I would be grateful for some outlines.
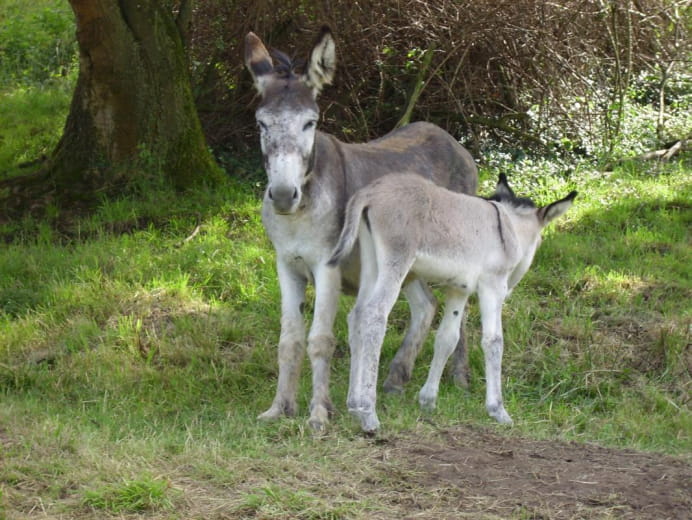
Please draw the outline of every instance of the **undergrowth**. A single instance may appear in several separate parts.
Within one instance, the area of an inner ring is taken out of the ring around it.
[[[0,480],[8,508],[30,508],[31,498],[21,486],[46,485],[42,499],[63,508],[100,508],[114,513],[135,506],[119,505],[116,491],[150,473],[169,483],[162,500],[174,500],[182,466],[190,479],[229,484],[260,472],[269,487],[237,497],[236,510],[267,516],[305,506],[347,518],[357,507],[345,497],[337,505],[327,506],[321,495],[302,491],[292,496],[273,479],[283,452],[319,458],[325,445],[311,441],[305,421],[310,390],[309,367],[305,366],[299,392],[301,409],[298,418],[262,425],[254,418],[271,404],[277,376],[276,347],[279,331],[279,295],[271,248],[261,228],[258,197],[251,186],[229,182],[223,189],[176,195],[165,190],[142,201],[131,199],[104,202],[96,213],[73,223],[68,231],[28,220],[4,230],[7,243],[0,252],[0,427],[4,464]],[[507,434],[579,440],[677,454],[690,453],[689,275],[688,271],[691,186],[686,164],[646,169],[628,166],[606,175],[585,167],[570,177],[531,191],[532,173],[518,168],[509,174],[519,193],[536,192],[545,203],[576,187],[580,193],[573,211],[547,231],[533,267],[505,306],[505,399],[516,424]],[[437,411],[423,416],[415,401],[431,356],[431,339],[417,362],[412,381],[402,396],[379,395],[384,438],[412,429],[422,419],[443,427],[465,422],[494,427],[484,411],[484,384],[477,308],[472,301],[467,319],[473,381],[468,391],[446,382],[442,386]],[[345,411],[348,365],[345,318],[353,300],[344,296],[337,320],[338,349],[333,369],[332,392],[337,411],[328,435],[348,452],[358,428]],[[402,338],[408,312],[403,301],[395,306],[383,352],[383,372]],[[74,507],[60,497],[76,492],[84,499]],[[496,171],[483,171],[483,191],[494,182]]]

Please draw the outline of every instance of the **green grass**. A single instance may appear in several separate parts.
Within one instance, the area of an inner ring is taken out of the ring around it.
[[[169,483],[163,480],[153,478],[148,475],[136,480],[126,480],[118,484],[108,485],[97,489],[85,491],[83,503],[87,506],[96,509],[104,510],[115,513],[139,512],[149,510],[171,509],[174,505],[169,496],[171,495]]]
[[[12,176],[30,172],[29,166],[38,159],[49,155],[58,143],[65,120],[77,74],[77,50],[74,26],[74,17],[68,2],[61,0],[33,0],[29,10],[24,0],[0,0],[0,123],[0,180]]]
[[[43,156],[49,156],[59,141],[65,121],[64,119],[71,99],[73,83],[68,77],[57,82],[55,86],[15,88],[4,90],[0,89],[0,120],[3,124],[0,128],[0,179],[32,171],[19,165],[28,166],[31,162]]]
[[[106,201],[96,213],[59,232],[45,224],[25,220],[4,231],[16,237],[0,250],[0,434],[4,465],[0,475],[4,507],[10,511],[30,510],[34,487],[55,513],[88,515],[90,510],[135,511],[147,490],[135,489],[149,475],[165,489],[151,508],[165,516],[170,501],[177,511],[188,511],[179,497],[200,494],[201,510],[214,507],[207,497],[229,487],[229,505],[238,517],[350,518],[385,506],[356,500],[347,487],[334,498],[330,485],[358,469],[364,441],[344,408],[348,368],[345,316],[353,300],[344,297],[337,321],[338,352],[333,371],[333,395],[338,411],[325,442],[313,439],[305,422],[310,390],[309,367],[305,366],[300,389],[301,415],[273,424],[259,424],[254,417],[271,403],[276,382],[276,343],[279,331],[279,293],[273,266],[273,254],[260,225],[258,196],[250,187],[230,183],[222,189],[177,195],[166,191],[150,194],[147,200]],[[690,286],[687,265],[689,255],[690,185],[687,167],[679,163],[653,172],[626,168],[605,176],[585,172],[572,180],[581,190],[574,209],[548,231],[533,267],[505,306],[505,398],[516,423],[511,434],[584,441],[677,454],[690,454],[689,368]],[[468,392],[443,383],[437,411],[423,417],[415,401],[431,355],[430,342],[417,363],[413,379],[403,396],[379,396],[384,438],[421,428],[421,418],[442,427],[463,422],[494,427],[483,408],[484,386],[477,309],[472,302],[468,323],[473,381]],[[403,302],[396,305],[384,347],[383,371],[402,337],[407,311]],[[562,196],[565,187],[558,183],[551,198]],[[343,446],[335,455],[331,443]]]
[[[49,80],[61,77],[69,73],[76,60],[77,49],[74,26],[74,16],[68,2],[61,0],[32,0],[29,9],[25,0],[0,0],[0,84],[0,88],[21,85],[41,85]]]

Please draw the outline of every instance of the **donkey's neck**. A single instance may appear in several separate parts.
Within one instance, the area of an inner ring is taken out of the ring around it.
[[[346,177],[347,173],[340,147],[343,143],[331,135],[323,132],[317,131],[315,136],[313,168],[309,178],[304,187],[304,195],[308,205],[315,204],[319,201],[325,202],[325,197],[330,198],[332,203],[339,214],[343,213],[348,197],[346,189]]]

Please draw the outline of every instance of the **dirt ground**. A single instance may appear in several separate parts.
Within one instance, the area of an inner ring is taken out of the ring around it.
[[[440,518],[586,519],[599,518],[649,519],[692,519],[692,466],[688,461],[658,454],[605,448],[594,445],[504,437],[490,431],[468,427],[441,430],[434,442],[421,443],[412,438],[393,439],[382,443],[383,457],[407,460],[411,470],[411,485],[417,492],[405,498],[411,502],[408,506],[399,502],[398,509],[411,511],[402,518]]]

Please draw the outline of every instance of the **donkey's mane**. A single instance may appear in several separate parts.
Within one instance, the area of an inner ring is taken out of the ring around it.
[[[273,48],[270,53],[275,62],[274,69],[274,73],[282,79],[294,79],[298,77],[298,71],[305,66],[305,60],[301,59],[292,58],[282,51]]]
[[[535,204],[531,199],[524,197],[519,197],[496,193],[491,196],[484,199],[487,200],[497,202],[501,204],[506,204],[518,209],[532,209],[537,208]]]

